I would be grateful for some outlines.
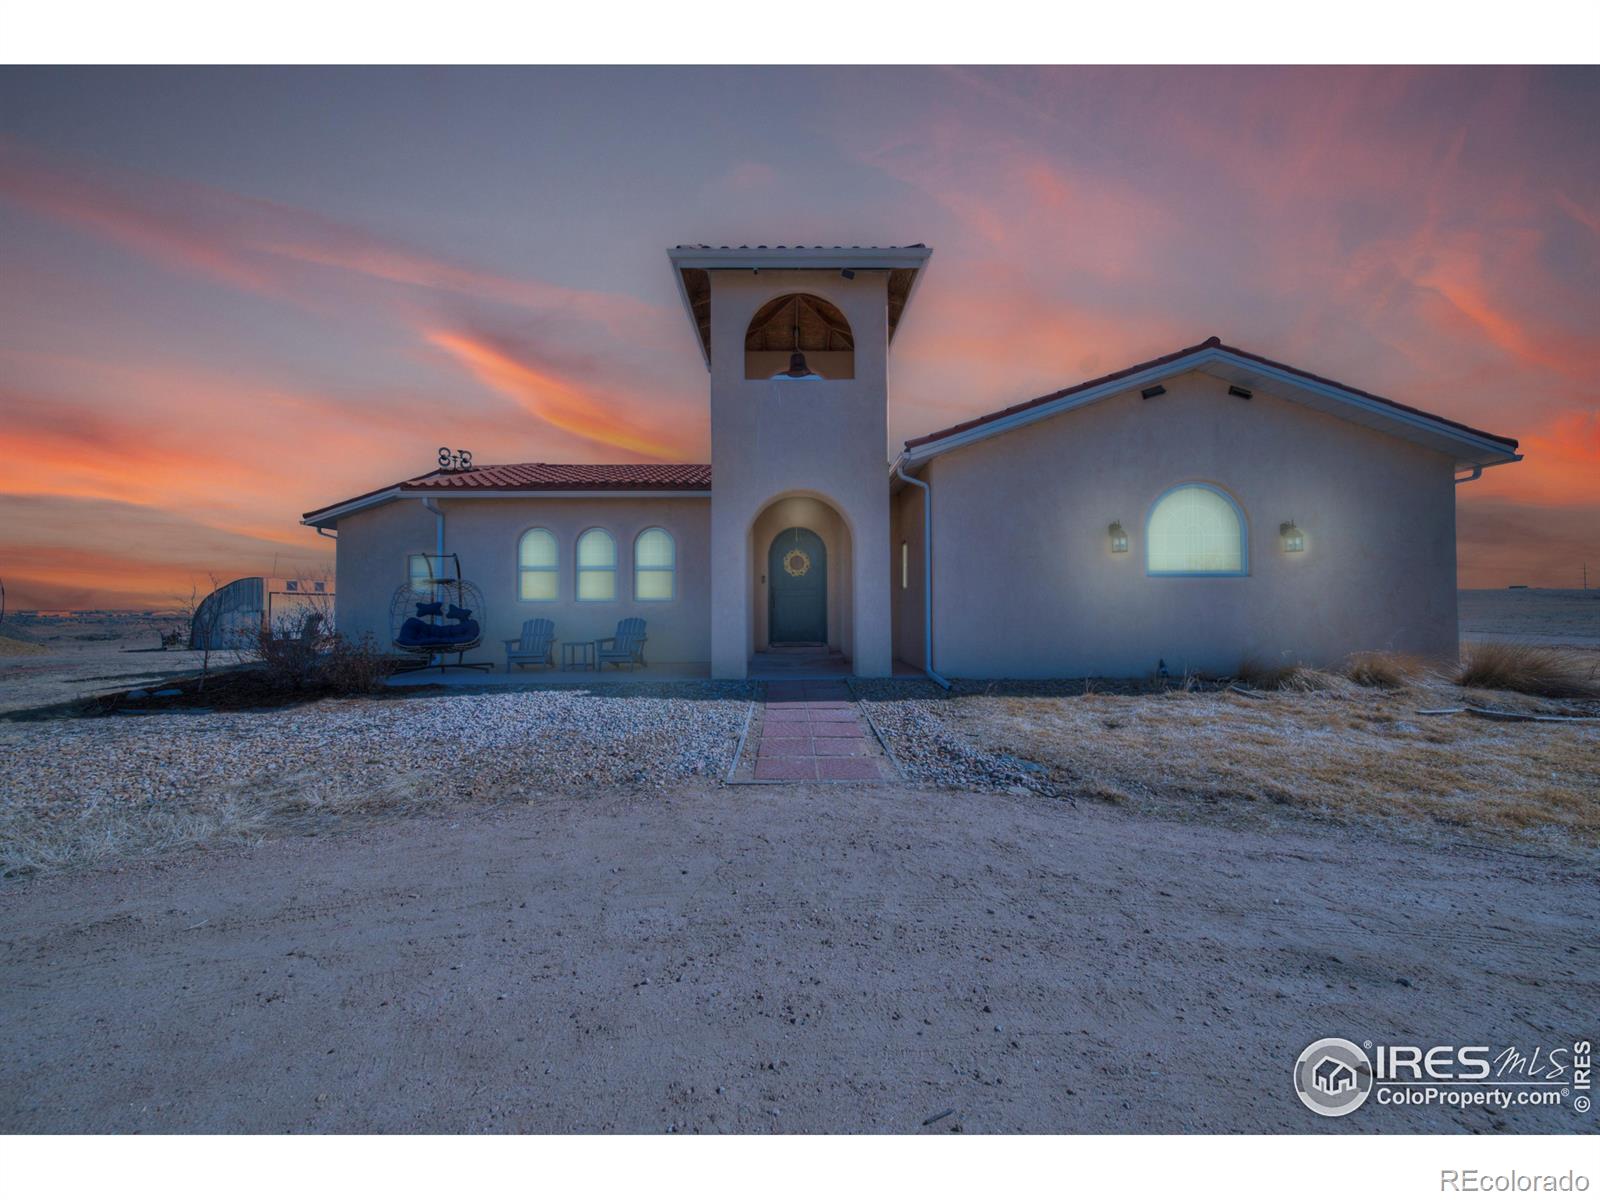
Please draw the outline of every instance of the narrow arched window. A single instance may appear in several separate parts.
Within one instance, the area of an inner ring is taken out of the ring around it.
[[[675,544],[670,534],[662,528],[650,528],[641,532],[636,539],[634,546],[635,601],[669,602],[675,598]]]
[[[595,528],[582,533],[577,542],[577,597],[578,601],[595,602],[613,601],[616,597],[616,548],[614,539],[606,530]]]
[[[1233,498],[1219,488],[1199,483],[1180,485],[1163,494],[1152,508],[1146,529],[1147,571],[1153,575],[1242,575],[1248,572],[1244,516]]]
[[[559,578],[559,552],[556,537],[548,529],[534,528],[524,533],[520,539],[518,554],[519,582],[519,598],[523,601],[541,602],[558,600],[560,595]]]

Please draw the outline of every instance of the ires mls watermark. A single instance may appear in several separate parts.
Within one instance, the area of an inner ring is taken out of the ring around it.
[[[1445,1105],[1457,1107],[1488,1106],[1499,1108],[1568,1107],[1579,1116],[1590,1112],[1594,1079],[1592,1044],[1588,1038],[1549,1048],[1470,1046],[1355,1043],[1335,1036],[1313,1042],[1297,1057],[1293,1074],[1295,1091],[1307,1108],[1320,1116],[1337,1117],[1352,1113],[1371,1100],[1382,1106]]]

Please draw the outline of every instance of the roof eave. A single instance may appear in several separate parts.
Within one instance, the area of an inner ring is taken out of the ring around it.
[[[859,269],[887,269],[920,268],[933,253],[928,246],[878,247],[715,248],[682,246],[670,248],[667,253],[670,261],[679,269],[826,269],[832,267]]]
[[[441,501],[484,499],[558,499],[627,498],[639,496],[658,498],[710,498],[710,488],[633,487],[604,489],[476,488],[471,490],[445,491],[436,488],[397,486],[304,514],[300,524],[317,528],[337,528],[338,518],[399,499],[414,498],[431,498]]]

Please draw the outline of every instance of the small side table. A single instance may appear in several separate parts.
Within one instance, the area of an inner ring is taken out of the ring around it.
[[[595,669],[597,663],[594,643],[590,641],[562,642],[562,665],[565,670]]]

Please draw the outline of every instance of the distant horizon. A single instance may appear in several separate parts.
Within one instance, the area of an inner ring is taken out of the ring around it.
[[[1229,343],[1519,442],[1524,459],[1458,488],[1458,580],[1463,590],[1576,590],[1581,561],[1600,565],[1600,135],[1600,72],[1592,68],[9,68],[0,68],[0,429],[8,475],[0,487],[0,570],[14,605],[48,611],[159,609],[218,577],[328,573],[333,544],[298,524],[301,513],[429,470],[441,443],[472,450],[478,462],[709,461],[706,373],[664,257],[675,243],[929,244],[935,253],[891,354],[890,437],[900,441],[1218,335]]]

